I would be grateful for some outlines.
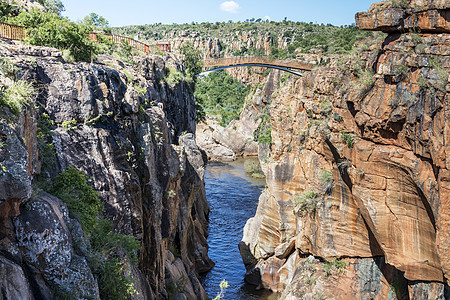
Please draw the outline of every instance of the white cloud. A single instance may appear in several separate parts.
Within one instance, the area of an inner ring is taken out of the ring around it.
[[[266,16],[265,15],[264,20],[266,20],[270,21],[271,19],[271,17],[270,16]]]
[[[240,8],[239,4],[234,1],[226,1],[220,4],[220,9],[223,11],[231,13],[238,13],[239,8]]]

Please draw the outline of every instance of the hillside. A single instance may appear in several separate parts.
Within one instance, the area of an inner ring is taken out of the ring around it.
[[[278,58],[295,58],[297,52],[304,53],[344,53],[351,50],[355,41],[374,36],[374,32],[363,32],[353,25],[341,27],[330,25],[296,22],[286,20],[282,22],[266,21],[250,19],[244,22],[225,22],[207,23],[177,24],[169,25],[159,24],[121,27],[112,29],[113,33],[135,37],[139,39],[150,43],[161,40],[170,41],[175,49],[187,42],[191,42],[208,57],[241,56],[249,55],[256,56],[269,55]]]

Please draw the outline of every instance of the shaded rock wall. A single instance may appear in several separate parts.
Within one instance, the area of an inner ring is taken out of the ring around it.
[[[350,290],[360,298],[443,299],[449,296],[448,222],[449,192],[448,186],[449,152],[448,140],[449,120],[449,36],[445,33],[402,33],[397,32],[386,37],[384,42],[365,41],[364,47],[357,49],[351,58],[332,59],[328,66],[314,70],[301,78],[292,78],[273,94],[271,107],[272,143],[269,154],[260,147],[260,160],[266,177],[268,188],[261,196],[255,217],[247,222],[240,248],[243,259],[248,269],[247,281],[275,291],[285,291],[282,298],[293,299],[307,295],[347,299]],[[348,264],[335,274],[324,274],[327,265],[323,261],[334,262],[341,257]],[[304,271],[303,263],[309,254],[319,258],[317,270],[310,266]],[[369,25],[366,29],[375,29],[374,25]],[[392,14],[385,18],[395,18]]]
[[[207,255],[206,231],[209,209],[205,196],[203,179],[204,173],[202,155],[195,143],[195,109],[191,86],[185,81],[170,85],[164,81],[167,65],[183,71],[182,61],[176,56],[159,57],[154,56],[134,61],[130,66],[109,56],[100,56],[95,64],[82,63],[68,64],[64,62],[59,51],[48,48],[1,44],[0,53],[17,66],[19,77],[32,82],[37,92],[35,101],[16,118],[2,106],[1,134],[2,142],[0,161],[5,168],[0,177],[0,191],[1,233],[0,250],[2,262],[10,268],[14,277],[2,273],[2,285],[11,297],[20,292],[15,288],[20,284],[25,300],[30,293],[36,298],[50,299],[54,296],[52,287],[63,287],[70,292],[79,288],[79,296],[91,299],[98,298],[98,287],[86,262],[80,225],[69,214],[63,202],[49,195],[32,193],[32,183],[49,184],[56,175],[67,167],[72,166],[84,172],[105,206],[107,217],[112,220],[117,232],[135,236],[141,243],[139,266],[128,265],[126,272],[132,277],[138,294],[132,296],[137,299],[168,298],[174,278],[167,271],[169,250],[176,252],[182,262],[180,270],[186,285],[176,289],[177,293],[185,292],[187,299],[207,299],[197,278],[198,274],[209,270],[214,265]],[[54,144],[49,151],[38,151],[38,119],[48,121],[50,132],[45,142]]]

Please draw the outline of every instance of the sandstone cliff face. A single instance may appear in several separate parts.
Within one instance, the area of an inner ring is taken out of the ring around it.
[[[0,177],[0,249],[2,294],[9,299],[54,298],[54,287],[74,291],[79,298],[99,299],[98,285],[86,261],[87,246],[79,223],[69,213],[63,201],[43,192],[36,192],[33,183],[50,181],[68,166],[73,166],[87,175],[90,183],[99,194],[109,218],[118,232],[135,236],[141,243],[138,267],[128,263],[126,274],[132,277],[137,292],[135,299],[158,299],[184,292],[187,299],[207,299],[206,295],[197,278],[198,274],[209,270],[213,264],[207,255],[206,230],[209,208],[205,197],[203,177],[203,158],[194,140],[195,126],[195,109],[191,86],[185,81],[169,85],[164,79],[167,65],[183,71],[181,61],[174,56],[164,58],[156,56],[140,59],[129,65],[108,56],[99,56],[99,63],[90,64],[86,63],[68,64],[64,62],[59,51],[50,48],[32,47],[1,43],[0,55],[13,62],[22,78],[32,82],[37,91],[35,102],[24,109],[19,117],[15,117],[3,106],[1,113],[0,137],[2,142],[0,161],[4,167]],[[50,152],[38,151],[38,119],[43,118],[43,112],[54,125],[50,128],[50,139],[54,146]],[[171,250],[178,256],[176,265]]]
[[[205,58],[217,58],[229,55],[234,51],[239,50],[244,47],[248,49],[254,48],[258,49],[262,49],[266,56],[271,54],[271,46],[274,42],[281,48],[287,47],[285,40],[281,37],[277,40],[275,42],[269,33],[263,34],[253,30],[251,31],[240,31],[230,32],[220,38],[208,37],[200,37],[194,33],[190,35],[180,33],[176,35],[173,33],[169,34],[168,38],[170,39],[173,49],[179,49],[188,43],[193,44],[196,49],[200,49],[204,55]]]
[[[283,293],[282,299],[312,298],[318,296],[343,300],[354,294],[359,298],[442,299],[449,296],[449,189],[449,104],[450,36],[435,26],[423,28],[427,33],[397,33],[404,28],[386,26],[368,22],[380,17],[373,7],[385,7],[385,3],[373,5],[369,13],[357,14],[357,22],[364,29],[380,29],[392,32],[382,44],[366,44],[350,59],[332,60],[328,66],[313,71],[301,78],[292,78],[274,94],[271,106],[272,144],[269,154],[260,151],[260,159],[266,177],[268,188],[261,196],[255,217],[247,222],[240,248],[243,259],[248,268],[247,281]],[[394,20],[399,9],[403,18],[416,9],[389,8],[384,11],[386,20]],[[448,3],[429,1],[423,4],[423,9],[441,9],[448,12]],[[345,258],[346,266],[342,266],[339,258]],[[330,262],[325,264],[313,257]]]

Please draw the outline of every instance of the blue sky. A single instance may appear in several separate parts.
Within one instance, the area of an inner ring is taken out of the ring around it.
[[[166,24],[200,22],[206,21],[211,22],[232,20],[241,21],[252,18],[269,18],[275,21],[281,21],[287,16],[288,20],[339,25],[348,25],[354,23],[354,16],[356,12],[368,10],[369,6],[378,0],[62,0],[67,10],[62,14],[74,21],[80,20],[89,13],[94,12],[104,17],[109,21],[111,26],[154,24],[160,22]]]

